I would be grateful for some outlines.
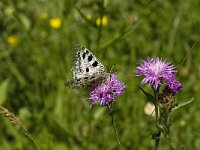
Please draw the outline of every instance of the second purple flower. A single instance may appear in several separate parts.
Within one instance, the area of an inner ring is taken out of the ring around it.
[[[176,68],[172,65],[171,64],[170,62],[166,62],[159,58],[154,59],[152,58],[147,58],[147,60],[143,60],[141,64],[142,65],[137,66],[135,71],[137,75],[138,76],[143,75],[144,77],[143,81],[142,79],[142,84],[148,83],[148,85],[152,87],[156,90],[159,86],[161,86],[163,79],[167,82],[172,81],[173,78],[175,81],[175,75],[173,74],[177,72]]]

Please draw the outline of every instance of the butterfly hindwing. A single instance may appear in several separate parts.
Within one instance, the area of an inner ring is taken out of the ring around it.
[[[67,86],[73,88],[75,88],[88,87],[92,85],[96,85],[100,84],[106,80],[110,75],[109,73],[103,72],[105,73],[101,73],[86,77],[77,79],[73,79],[67,82],[66,85]]]
[[[105,68],[100,62],[93,54],[93,53],[86,48],[80,45],[78,45],[75,49],[76,51],[75,56],[74,65],[72,68],[72,80],[66,83],[66,85],[73,88],[74,87],[80,87],[91,86],[91,84],[99,84],[99,82],[103,82],[109,75],[105,72]]]

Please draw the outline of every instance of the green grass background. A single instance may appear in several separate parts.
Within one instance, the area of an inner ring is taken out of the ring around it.
[[[119,149],[107,109],[97,105],[90,109],[90,101],[85,100],[89,97],[86,89],[75,90],[67,88],[63,85],[69,79],[72,62],[73,48],[75,44],[79,43],[90,49],[106,67],[109,71],[114,64],[119,79],[128,86],[123,95],[117,98],[117,102],[114,104],[118,111],[115,117],[118,132],[123,149],[154,149],[154,141],[150,139],[154,129],[153,119],[144,114],[144,107],[147,101],[146,97],[138,90],[142,78],[136,77],[133,71],[142,59],[149,57],[160,57],[175,64],[178,70],[177,79],[183,83],[184,91],[176,96],[177,101],[195,96],[195,101],[189,105],[173,113],[173,124],[171,130],[173,144],[177,149],[200,150],[200,105],[199,101],[200,77],[200,45],[199,41],[200,27],[200,1],[194,0],[153,0],[129,0],[125,1],[117,0],[88,0],[84,1],[66,0],[0,0],[0,105],[7,108],[20,118],[42,150],[92,149]],[[16,125],[12,124],[1,115],[0,120],[0,150],[32,150],[36,148]],[[59,29],[50,28],[49,20],[54,17],[59,17],[63,22]],[[108,16],[108,24],[102,27],[96,26],[95,20],[102,15]],[[8,45],[7,38],[11,35],[16,35],[19,40],[17,46]],[[161,136],[160,149],[169,149],[169,143]],[[40,19],[42,13],[48,14],[46,19]],[[141,86],[151,93],[147,85]],[[90,15],[92,20],[84,19]]]

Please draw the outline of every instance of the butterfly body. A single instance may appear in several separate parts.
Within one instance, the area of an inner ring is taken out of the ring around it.
[[[90,86],[97,84],[97,85],[101,83],[106,79],[108,78],[110,74],[108,73],[106,73],[106,69],[105,68],[100,62],[92,53],[91,51],[90,51],[86,48],[80,45],[79,45],[74,49],[76,50],[75,57],[74,65],[72,69],[72,79],[66,83],[66,86],[73,88],[87,87]]]

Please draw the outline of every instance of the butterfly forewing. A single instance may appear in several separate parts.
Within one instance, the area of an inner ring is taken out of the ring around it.
[[[75,48],[76,51],[74,65],[72,71],[72,77],[73,79],[82,78],[86,76],[91,76],[97,73],[105,72],[105,68],[93,54],[88,49],[84,47],[79,45],[79,46]]]
[[[72,80],[66,83],[66,85],[73,88],[76,87],[81,87],[90,86],[94,84],[99,84],[99,83],[104,81],[109,75],[110,74],[105,72],[105,68],[100,62],[92,53],[91,51],[90,51],[86,48],[80,45],[79,45],[75,47],[76,52],[75,55],[74,65],[72,68]]]

